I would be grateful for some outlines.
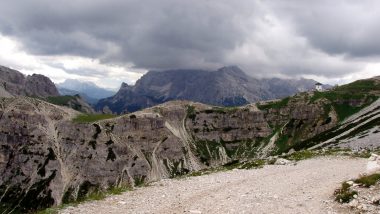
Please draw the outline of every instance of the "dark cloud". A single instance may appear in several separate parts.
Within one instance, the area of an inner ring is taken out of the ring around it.
[[[238,4],[226,3],[229,1],[176,1],[172,0],[156,1],[114,1],[69,1],[59,5],[57,2],[38,0],[25,3],[8,2],[9,5],[3,5],[0,10],[1,20],[5,20],[0,26],[3,33],[13,36],[21,40],[27,50],[34,54],[49,55],[70,54],[98,58],[105,62],[131,62],[139,67],[150,68],[161,68],[191,66],[205,66],[217,64],[222,64],[224,54],[233,48],[245,38],[241,30],[239,20],[254,12],[254,8],[246,9]]]
[[[281,76],[300,76],[304,74],[310,74],[326,76],[337,76],[356,71],[362,67],[362,63],[348,58],[353,57],[372,57],[380,55],[380,44],[376,41],[380,35],[379,16],[376,10],[380,5],[374,1],[319,1],[303,1],[299,0],[285,1],[243,0],[239,1],[223,0],[192,0],[188,1],[168,0],[111,0],[107,1],[95,0],[73,0],[61,2],[46,0],[35,0],[31,1],[11,1],[3,2],[0,11],[0,32],[5,35],[14,37],[20,41],[28,52],[39,55],[75,55],[99,59],[103,63],[132,64],[139,68],[154,69],[195,68],[214,69],[223,65],[234,64],[241,66],[249,73],[259,76],[277,75]]]
[[[341,0],[331,1],[327,0],[313,1],[293,0],[292,3],[281,1],[283,2],[276,1],[271,3],[272,7],[278,15],[290,20],[297,31],[299,33],[308,39],[315,48],[321,49],[326,52],[332,54],[342,54],[348,57],[376,57],[380,56],[380,44],[377,39],[380,38],[380,1],[368,0],[357,1],[351,0]]]

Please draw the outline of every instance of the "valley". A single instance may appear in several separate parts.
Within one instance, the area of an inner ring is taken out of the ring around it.
[[[157,0],[140,1],[132,0],[73,0],[61,1],[32,0],[28,1],[1,1],[0,15],[0,214],[28,214],[179,213],[199,214],[272,213],[380,214],[380,1],[317,1],[217,0],[195,1]]]
[[[78,108],[78,101],[69,106],[72,97],[38,98],[15,95],[8,97],[0,98],[0,169],[3,175],[0,179],[1,212],[22,212],[39,210],[49,207],[86,200],[89,196],[116,188],[128,187],[132,188],[164,179],[173,178],[232,164],[240,164],[249,166],[251,161],[264,161],[298,151],[333,149],[352,149],[356,152],[379,148],[376,135],[379,131],[378,115],[379,111],[380,79],[376,77],[371,79],[361,80],[323,92],[303,92],[280,100],[264,101],[236,107],[213,106],[191,101],[171,101],[129,114],[117,115],[96,114],[84,111],[85,104]],[[367,142],[359,144],[355,142]]]

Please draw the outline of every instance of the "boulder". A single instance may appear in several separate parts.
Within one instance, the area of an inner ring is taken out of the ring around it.
[[[282,158],[278,158],[275,163],[275,165],[288,165],[294,163],[292,161]]]
[[[366,173],[368,174],[372,174],[378,172],[380,172],[380,159],[379,155],[372,153],[369,159],[368,160],[366,169]]]

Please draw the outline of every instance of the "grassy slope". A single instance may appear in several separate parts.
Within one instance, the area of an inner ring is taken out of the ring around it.
[[[321,119],[326,119],[327,121],[329,111],[334,110],[336,113],[340,122],[346,118],[358,112],[378,99],[380,92],[380,83],[374,80],[369,79],[367,80],[360,80],[346,85],[340,86],[331,90],[323,92],[315,92],[310,96],[305,96],[307,103],[312,104],[323,103],[323,107],[325,112],[324,115],[321,115]],[[335,136],[342,131],[336,132],[334,128],[311,138],[311,139],[302,140],[302,132],[307,128],[311,128],[306,125],[303,125],[298,128],[290,127],[293,131],[293,135],[281,134],[276,142],[277,150],[274,154],[281,154],[282,152],[286,152],[293,148],[297,150],[303,149],[311,146]],[[283,108],[292,107],[288,104],[291,102],[298,102],[299,97],[288,97],[276,102],[269,103],[261,105],[258,105],[258,109],[266,111],[273,110],[280,110]],[[289,128],[289,124],[291,125],[296,121],[289,120],[286,128]]]
[[[87,123],[96,122],[96,121],[108,119],[116,117],[118,115],[108,114],[80,114],[82,115],[78,115],[75,119],[74,117],[73,122],[80,123]]]
[[[258,108],[268,114],[275,114],[273,118],[284,118],[284,112],[290,111],[290,114],[299,107],[303,105],[313,105],[321,109],[319,118],[315,122],[305,121],[285,116],[286,121],[268,123],[273,130],[273,134],[265,138],[259,138],[248,141],[224,142],[215,141],[213,142],[194,141],[195,151],[206,164],[211,160],[218,160],[219,151],[219,147],[223,147],[226,151],[228,157],[234,159],[255,157],[261,145],[267,145],[270,138],[276,133],[280,133],[278,138],[275,143],[276,147],[272,154],[274,155],[286,152],[293,148],[297,150],[302,150],[339,134],[333,129],[309,138],[310,130],[314,130],[317,122],[319,125],[330,123],[332,119],[329,116],[329,112],[334,111],[338,118],[338,123],[348,117],[374,102],[379,96],[380,88],[380,84],[372,80],[360,80],[355,82],[345,85],[336,88],[325,92],[303,93],[277,101],[257,105]],[[234,109],[214,108],[214,109],[202,111],[207,114],[232,114],[237,111],[243,110],[235,108]],[[188,105],[187,112],[188,118],[194,121],[198,112],[194,107]],[[225,145],[234,143],[239,146],[232,148]]]

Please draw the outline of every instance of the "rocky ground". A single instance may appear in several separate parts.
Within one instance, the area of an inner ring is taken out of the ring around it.
[[[365,172],[367,160],[344,157],[320,157],[299,162],[295,165],[268,165],[261,169],[245,170],[235,170],[211,174],[203,176],[179,179],[163,180],[142,188],[119,195],[111,196],[102,201],[96,201],[84,203],[76,207],[68,207],[60,213],[187,213],[326,213],[347,212],[347,209],[337,209],[333,196],[334,190],[340,186],[341,182],[358,177],[359,174]]]
[[[352,188],[351,186],[351,190],[356,191],[357,193],[354,197],[349,203],[345,203],[341,204],[337,203],[334,206],[335,210],[339,210],[339,212],[344,213],[380,213],[380,185],[378,184],[367,188],[354,183]]]

